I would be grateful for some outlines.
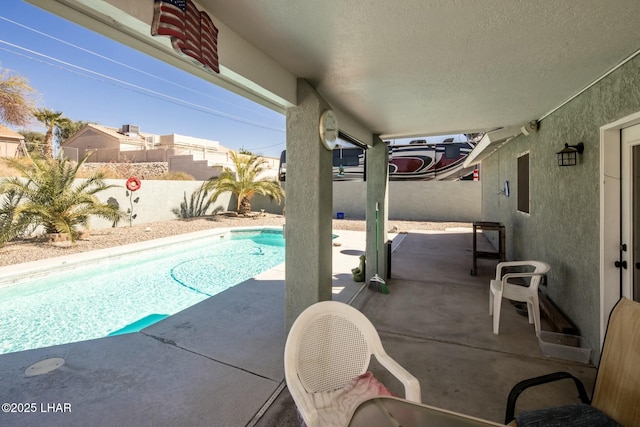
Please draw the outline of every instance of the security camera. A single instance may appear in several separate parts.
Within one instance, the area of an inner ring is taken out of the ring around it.
[[[531,133],[535,133],[538,129],[539,128],[539,124],[537,120],[532,120],[521,128],[521,132],[526,136],[530,135]]]

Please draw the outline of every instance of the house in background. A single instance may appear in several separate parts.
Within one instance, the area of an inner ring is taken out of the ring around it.
[[[0,125],[0,157],[6,157],[8,158],[15,157],[18,152],[20,147],[24,145],[25,141],[24,136],[4,126]]]
[[[128,162],[136,163],[151,162],[167,162],[169,172],[184,172],[190,174],[197,180],[205,180],[219,175],[226,168],[234,168],[230,155],[231,150],[222,146],[216,141],[176,134],[160,135],[140,132],[140,127],[126,123],[120,128],[109,127],[96,124],[88,124],[66,140],[61,145],[64,155],[71,159],[78,160],[89,154],[88,162],[103,163]],[[278,159],[266,157],[268,165],[268,173],[264,176],[269,179],[277,178]]]

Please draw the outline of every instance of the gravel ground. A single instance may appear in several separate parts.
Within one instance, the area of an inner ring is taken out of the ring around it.
[[[211,217],[186,220],[173,220],[112,228],[93,230],[73,244],[67,245],[53,244],[41,238],[19,239],[13,241],[0,248],[0,266],[4,266],[109,247],[132,243],[213,228],[255,226],[282,226],[285,222],[285,218],[279,215],[267,214],[259,214],[251,217],[239,217],[220,215]],[[397,232],[407,232],[413,230],[441,230],[452,227],[471,227],[471,223],[449,222],[437,222],[403,221],[389,220],[389,227],[397,227]],[[333,229],[340,230],[365,231],[365,220],[333,220]]]

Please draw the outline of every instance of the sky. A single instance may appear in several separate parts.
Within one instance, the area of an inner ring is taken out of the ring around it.
[[[261,155],[278,157],[286,145],[286,120],[285,116],[165,63],[20,0],[0,0],[0,67],[25,78],[38,93],[38,107],[60,112],[71,120],[93,122],[112,127],[120,127],[126,124],[139,126],[141,132],[160,135],[177,134],[218,141],[222,146],[236,150],[243,148]],[[43,126],[35,121],[25,129],[44,132]],[[439,137],[428,137],[428,142],[439,142],[450,135]],[[467,140],[463,135],[453,135],[456,141]],[[410,139],[392,141],[397,144],[408,143]],[[24,129],[12,127],[17,131]]]
[[[286,123],[285,116],[165,63],[20,0],[0,0],[0,67],[25,78],[38,93],[38,107],[62,112],[64,116],[76,121],[81,120],[114,127],[130,124],[139,126],[141,132],[163,135],[173,133],[217,141],[223,146],[233,149],[243,148],[262,155],[277,157],[286,145]],[[41,124],[34,122],[28,130],[45,131]]]

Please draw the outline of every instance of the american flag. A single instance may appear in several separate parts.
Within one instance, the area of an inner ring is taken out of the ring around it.
[[[172,45],[177,52],[188,56],[212,71],[219,73],[219,65],[217,51],[217,42],[218,30],[206,12],[199,11],[191,0],[155,0],[153,21],[151,27],[152,36],[162,35],[171,37]]]

